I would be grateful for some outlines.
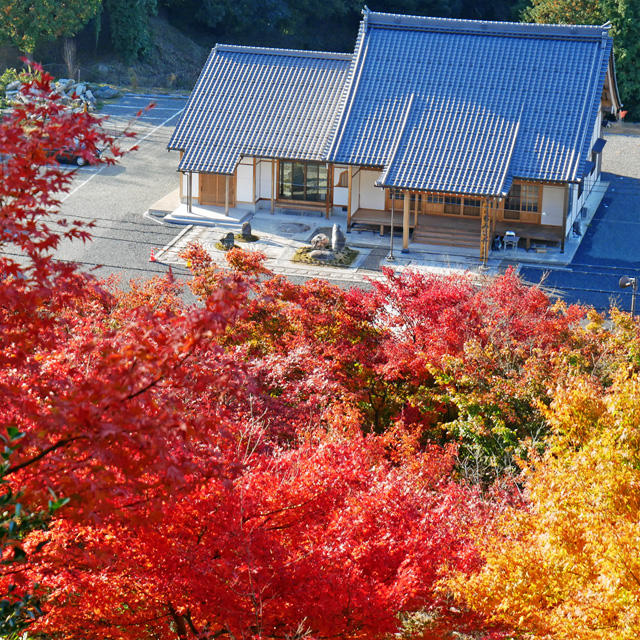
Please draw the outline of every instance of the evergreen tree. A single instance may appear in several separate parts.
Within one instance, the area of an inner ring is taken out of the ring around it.
[[[111,28],[111,38],[114,49],[127,63],[145,55],[149,50],[152,44],[152,35],[148,23],[148,15],[155,14],[157,7],[156,0],[106,0],[106,7],[109,13]]]
[[[640,70],[636,64],[640,54],[640,0],[532,0],[532,4],[522,13],[522,18],[528,22],[555,24],[602,24],[608,21],[612,24],[611,32],[614,39],[614,51],[617,74],[622,101],[630,112],[632,117],[640,118]]]

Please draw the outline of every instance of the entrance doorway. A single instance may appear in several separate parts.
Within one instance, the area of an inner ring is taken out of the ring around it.
[[[202,173],[200,176],[200,187],[199,202],[203,205],[220,206],[225,207],[225,197],[227,177],[229,178],[229,207],[236,207],[235,180],[235,175],[228,176],[223,174],[218,174]]]

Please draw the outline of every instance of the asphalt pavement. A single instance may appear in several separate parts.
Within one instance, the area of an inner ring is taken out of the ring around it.
[[[620,289],[619,281],[622,276],[635,277],[640,275],[640,133],[633,128],[618,127],[615,133],[607,133],[608,144],[604,147],[603,166],[609,170],[603,174],[603,180],[609,183],[609,187],[586,230],[572,259],[566,266],[524,266],[519,270],[522,277],[531,283],[540,283],[561,295],[568,302],[592,306],[599,311],[607,311],[613,304],[623,311],[631,311],[631,289]]]
[[[121,137],[120,144],[124,150],[137,149],[127,153],[113,166],[101,165],[76,169],[72,188],[63,198],[61,212],[65,217],[95,222],[91,241],[85,244],[77,241],[62,243],[55,257],[76,262],[99,277],[117,275],[125,283],[134,278],[146,278],[156,274],[166,273],[166,266],[149,262],[151,248],[162,246],[173,239],[178,231],[174,225],[166,225],[147,214],[150,206],[159,198],[175,189],[178,183],[177,167],[179,158],[177,153],[168,153],[166,146],[187,99],[182,96],[125,95],[116,102],[107,105],[100,114],[108,117],[105,127],[116,134],[129,130],[136,132],[136,139]]]

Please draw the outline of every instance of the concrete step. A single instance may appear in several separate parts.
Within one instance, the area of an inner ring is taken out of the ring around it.
[[[233,227],[238,228],[246,220],[251,218],[252,213],[248,212],[239,220],[235,218],[219,216],[214,218],[186,212],[174,212],[164,216],[163,221],[171,224],[226,227],[232,228]]]

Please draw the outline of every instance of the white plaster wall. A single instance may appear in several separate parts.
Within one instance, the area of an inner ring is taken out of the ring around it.
[[[338,187],[334,187],[333,194],[333,205],[338,206],[347,206],[348,200],[348,188]]]
[[[238,202],[249,203],[253,204],[254,200],[253,191],[253,163],[252,158],[243,158],[241,162],[238,164],[236,172],[236,199]]]
[[[259,163],[259,180],[257,180],[257,185],[259,185],[259,198],[268,199],[270,200],[272,196],[272,167],[273,161],[269,160],[261,160]]]
[[[572,227],[572,224],[579,212],[581,207],[578,196],[578,187],[574,184],[570,184],[568,187],[570,191],[569,201],[572,203],[570,216],[568,216],[567,225],[566,227],[568,235]]]
[[[353,177],[352,182],[352,192],[351,213],[354,213],[360,206],[360,194],[361,176],[361,172],[357,172]]]
[[[385,192],[383,188],[374,186],[375,181],[380,177],[380,171],[365,171],[361,170],[359,173],[360,179],[359,194],[360,192],[360,208],[366,209],[381,210],[385,210]]]
[[[564,187],[543,186],[542,209],[543,214],[540,221],[544,225],[562,226],[563,211],[564,205]]]
[[[340,180],[340,176],[343,171],[347,171],[349,167],[336,165],[333,173],[334,178],[333,191],[333,206],[347,206],[348,202],[348,187],[340,187],[336,186]]]

